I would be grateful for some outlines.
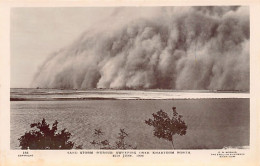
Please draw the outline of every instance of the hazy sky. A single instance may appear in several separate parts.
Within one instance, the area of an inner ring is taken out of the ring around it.
[[[97,22],[101,21],[115,9],[111,8],[95,8],[90,8],[13,8],[11,11],[11,78],[11,87],[30,87],[31,82],[36,71],[50,53],[57,51],[73,42],[77,37],[89,27]]]

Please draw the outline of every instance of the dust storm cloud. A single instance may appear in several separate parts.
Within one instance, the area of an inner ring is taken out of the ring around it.
[[[118,8],[102,22],[87,30],[82,34],[70,45],[56,52],[52,53],[40,67],[35,75],[32,87],[51,88],[79,89],[98,88],[135,89],[165,89],[188,90],[249,90],[249,7],[154,7],[142,13],[142,8]]]

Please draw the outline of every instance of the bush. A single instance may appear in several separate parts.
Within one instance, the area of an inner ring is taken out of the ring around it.
[[[20,143],[19,146],[23,149],[71,149],[75,146],[76,149],[81,149],[82,145],[77,146],[76,147],[74,142],[70,141],[69,140],[71,136],[71,133],[70,133],[64,129],[59,133],[57,132],[58,124],[57,120],[53,123],[51,129],[49,126],[46,122],[44,118],[43,118],[42,122],[34,123],[33,123],[29,126],[32,128],[37,128],[27,132],[22,136],[18,139]]]
[[[135,149],[138,147],[133,147],[133,146],[126,143],[125,139],[128,135],[124,129],[120,129],[120,132],[118,134],[117,140],[118,139],[115,143],[115,148],[113,149]]]
[[[105,139],[106,140],[102,140],[102,137],[104,133],[101,129],[95,129],[94,134],[93,134],[95,138],[95,140],[94,140],[91,142],[90,142],[94,147],[98,147],[100,149],[111,149],[111,147],[109,141]]]
[[[116,140],[115,145],[110,145],[110,142],[106,139],[102,139],[104,132],[103,133],[101,129],[95,129],[94,134],[93,134],[95,138],[96,139],[91,142],[90,142],[94,147],[98,147],[100,149],[136,149],[136,147],[134,147],[131,145],[126,143],[125,138],[128,137],[128,133],[123,129],[120,129],[120,132],[118,133],[117,142]]]
[[[153,119],[151,119],[145,120],[145,123],[150,126],[153,126],[154,128],[153,132],[156,137],[168,140],[169,141],[171,141],[173,149],[174,147],[173,140],[173,136],[176,134],[181,135],[181,136],[186,134],[187,126],[183,120],[182,121],[182,116],[177,113],[176,111],[176,107],[174,107],[172,108],[173,112],[173,116],[174,117],[170,118],[167,113],[161,110],[156,113],[152,113]]]

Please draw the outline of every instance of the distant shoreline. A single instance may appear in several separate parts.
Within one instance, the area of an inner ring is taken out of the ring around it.
[[[91,97],[89,98],[37,98],[39,99],[35,98],[10,98],[10,101],[80,101],[87,100],[85,101],[98,100],[205,100],[226,99],[241,99],[239,98],[173,98],[159,99],[155,99],[137,98],[104,98],[106,97],[102,98],[98,97],[97,98]]]
[[[177,92],[188,93],[192,92],[201,93],[250,93],[250,91],[248,90],[183,90],[165,89],[120,89],[102,88],[83,89],[66,89],[48,88],[10,88],[11,90],[14,89],[20,89],[37,90],[49,90],[66,91],[84,92],[89,91],[140,91],[157,92]]]
[[[92,97],[88,98],[37,98],[39,99],[35,98],[10,98],[10,101],[66,101],[81,100],[119,100],[121,99],[111,98],[97,98]]]
[[[11,89],[10,97],[10,101],[60,101],[93,100],[165,100],[188,99],[195,99],[200,98],[205,99],[210,98],[208,99],[215,98],[249,98],[249,93],[240,93],[217,91],[206,91],[208,90],[200,91],[191,90],[189,91],[178,91],[174,90],[170,91],[164,90],[119,90],[105,89],[99,90],[101,89],[83,90],[70,90],[48,89],[22,89]]]

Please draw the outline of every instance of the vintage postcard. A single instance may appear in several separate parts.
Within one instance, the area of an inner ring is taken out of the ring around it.
[[[259,135],[258,91],[259,51],[257,47],[259,42],[259,2],[221,3],[203,4],[205,3],[143,2],[128,3],[124,2],[116,3],[111,1],[103,3],[83,2],[32,3],[28,2],[1,2],[1,29],[3,47],[1,49],[1,161],[1,165],[145,165],[204,165],[258,165]]]

